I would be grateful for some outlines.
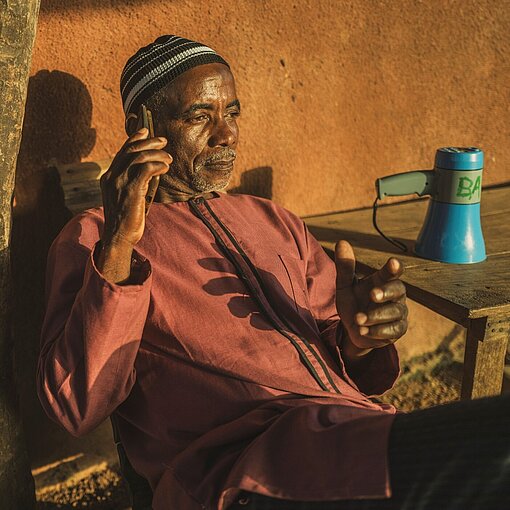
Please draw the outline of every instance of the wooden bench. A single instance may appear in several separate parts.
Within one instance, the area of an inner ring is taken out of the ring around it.
[[[57,169],[59,174],[66,205],[73,214],[76,214],[90,208],[97,207],[102,205],[101,192],[99,184],[99,179],[108,169],[113,159],[106,159],[96,162],[87,162],[63,165],[53,162],[53,166]]]

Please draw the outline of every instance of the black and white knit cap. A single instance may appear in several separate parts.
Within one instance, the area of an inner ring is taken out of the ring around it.
[[[137,113],[140,106],[149,98],[184,72],[199,65],[214,63],[229,64],[212,49],[200,43],[173,35],[166,35],[160,37],[150,44],[142,48],[128,60],[122,72],[120,85],[124,111],[126,116],[130,113]]]

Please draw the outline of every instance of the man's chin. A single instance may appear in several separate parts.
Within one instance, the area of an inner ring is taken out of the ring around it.
[[[204,193],[216,191],[223,191],[228,185],[231,179],[232,175],[232,170],[230,170],[223,176],[217,175],[212,179],[205,179],[203,176],[199,175],[194,176],[191,184],[192,184],[193,189],[199,192]]]

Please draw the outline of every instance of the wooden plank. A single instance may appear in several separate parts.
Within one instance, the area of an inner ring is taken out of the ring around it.
[[[112,161],[111,157],[110,159],[106,159],[95,162],[85,162],[63,165],[56,164],[54,165],[57,169],[60,176],[62,187],[69,185],[82,182],[97,180],[101,177],[101,175],[107,171]]]
[[[66,205],[73,214],[76,214],[90,208],[100,207],[102,204],[102,199],[99,181],[100,177],[107,171],[111,163],[112,159],[106,159],[96,162],[85,162],[66,165],[55,165],[60,175],[61,184],[65,199]]]
[[[102,204],[102,198],[101,191],[98,180],[91,180],[64,185],[63,188],[65,198],[66,206],[74,213],[80,212],[88,208],[95,207],[100,207]]]
[[[489,317],[470,320],[467,332],[464,365],[464,371],[461,392],[461,399],[469,399],[501,394],[505,357],[507,350],[510,327],[510,322],[507,315],[497,315]]]
[[[442,314],[455,321],[464,324],[465,320],[459,320],[459,311],[463,319],[481,317],[497,310],[510,309],[510,275],[508,270],[510,258],[508,254],[490,256],[485,262],[471,265],[444,264],[432,262],[427,265],[411,268],[405,272],[403,279],[406,284],[413,287],[413,298],[428,306],[427,301],[432,302],[432,296],[439,298],[442,302],[443,309]]]

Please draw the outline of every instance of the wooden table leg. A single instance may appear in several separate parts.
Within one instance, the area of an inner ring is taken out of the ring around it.
[[[470,320],[467,330],[464,364],[464,369],[461,393],[461,399],[470,399],[500,394],[502,387],[505,358],[509,338],[510,318],[503,316],[496,316]]]

